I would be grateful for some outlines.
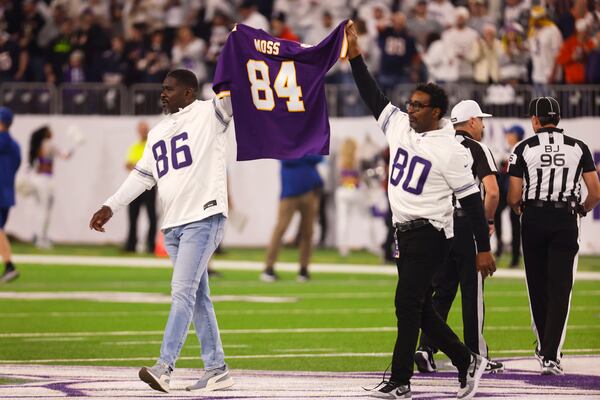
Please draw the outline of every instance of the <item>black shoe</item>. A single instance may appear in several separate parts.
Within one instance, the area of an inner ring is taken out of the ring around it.
[[[412,395],[410,385],[404,385],[391,381],[382,381],[381,384],[385,385],[376,390],[370,391],[369,396],[371,397],[387,399],[412,399]]]
[[[503,364],[504,363],[502,363],[498,361],[488,360],[488,363],[485,369],[485,373],[492,374],[499,373],[503,373],[505,368]]]
[[[417,349],[414,356],[414,360],[417,366],[417,369],[422,373],[431,373],[436,372],[437,368],[433,357],[433,352],[431,348],[426,346],[422,346]]]
[[[298,275],[296,280],[301,283],[309,281],[311,278],[308,272],[309,271],[300,271]]]

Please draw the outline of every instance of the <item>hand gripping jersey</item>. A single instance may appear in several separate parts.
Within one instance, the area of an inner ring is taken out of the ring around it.
[[[347,43],[344,31],[345,22],[342,22],[333,32],[316,46],[311,46],[275,38],[262,31],[240,24],[231,32],[219,58],[212,87],[219,97],[231,93],[237,143],[237,161],[263,158],[296,159],[309,154],[328,154],[330,132],[324,86],[325,73],[334,65],[337,59],[346,55]]]

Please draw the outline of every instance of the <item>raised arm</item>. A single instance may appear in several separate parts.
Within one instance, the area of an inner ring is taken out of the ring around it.
[[[390,102],[381,90],[369,72],[362,56],[360,48],[358,44],[358,36],[353,21],[349,20],[345,27],[348,43],[348,57],[352,70],[353,76],[362,98],[369,108],[376,119],[378,119],[382,111]]]

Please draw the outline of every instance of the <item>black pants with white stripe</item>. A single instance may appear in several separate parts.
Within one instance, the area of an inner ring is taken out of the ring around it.
[[[483,298],[483,280],[477,271],[475,258],[476,252],[473,231],[467,217],[454,217],[454,237],[447,262],[437,272],[433,281],[433,306],[441,317],[446,320],[460,284],[461,292],[464,342],[472,352],[487,358],[487,346],[483,336],[484,303]],[[437,352],[437,347],[424,332],[420,340],[420,346],[428,346]]]
[[[578,227],[578,217],[569,213],[564,209],[526,207],[522,217],[522,229],[523,251],[527,284],[534,331],[537,337],[540,353],[545,359],[554,360],[560,359],[560,351],[565,337],[572,289],[577,262],[579,228]]]
[[[391,380],[403,384],[408,384],[413,373],[414,354],[418,340],[420,330],[426,333],[441,351],[445,353],[459,370],[465,370],[469,365],[471,354],[469,350],[434,309],[432,302],[432,284],[433,278],[438,269],[446,262],[450,246],[450,240],[446,239],[443,231],[439,231],[429,225],[409,231],[397,233],[400,257],[397,261],[398,279],[395,300],[397,323],[397,338],[393,354]]]

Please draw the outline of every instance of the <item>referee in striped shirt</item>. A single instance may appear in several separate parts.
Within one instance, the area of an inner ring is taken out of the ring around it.
[[[489,360],[487,344],[483,335],[484,318],[483,277],[477,270],[475,257],[477,252],[473,229],[465,211],[454,197],[454,237],[447,261],[437,272],[433,280],[433,306],[440,316],[446,320],[460,284],[461,295],[464,342],[472,352],[488,358],[486,372],[491,373],[503,372],[504,367],[501,362]],[[455,105],[451,112],[451,121],[454,127],[457,141],[469,151],[473,162],[471,169],[473,177],[477,181],[484,196],[483,203],[490,234],[494,233],[494,218],[499,199],[499,191],[496,164],[489,148],[481,142],[485,125],[483,119],[493,115],[484,113],[476,101],[464,100]],[[415,354],[415,362],[419,371],[424,373],[437,371],[433,355],[438,350],[426,334],[422,332],[419,347]]]
[[[521,214],[523,251],[527,284],[533,327],[537,340],[535,355],[540,363],[542,375],[563,375],[560,363],[562,346],[565,338],[572,288],[576,269],[579,237],[579,218],[595,207],[600,201],[600,184],[590,150],[584,142],[564,134],[562,129],[557,128],[560,118],[560,108],[557,101],[550,97],[541,97],[532,100],[529,105],[529,114],[535,135],[519,143],[515,148],[509,159],[510,182],[507,202],[517,214]],[[581,177],[587,187],[588,195],[581,204]]]

